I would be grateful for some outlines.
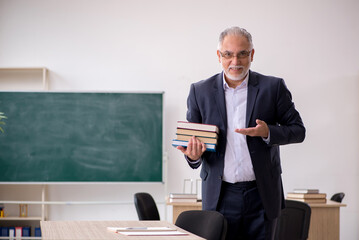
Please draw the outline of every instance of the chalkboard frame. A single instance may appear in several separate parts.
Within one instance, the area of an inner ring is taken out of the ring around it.
[[[16,178],[10,179],[6,179],[0,178],[0,183],[6,184],[13,183],[28,184],[26,183],[35,184],[39,184],[43,183],[48,184],[55,183],[113,183],[150,182],[154,183],[159,182],[163,183],[163,170],[164,166],[163,155],[163,118],[164,114],[163,109],[163,96],[164,92],[0,92],[0,110],[5,112],[8,117],[6,120],[7,124],[4,128],[5,132],[4,134],[0,134],[0,164],[1,162],[1,149],[2,143],[8,135],[11,128],[11,124],[13,120],[6,112],[10,110],[3,106],[5,102],[2,96],[8,94],[18,94],[23,95],[30,94],[41,95],[45,94],[52,95],[63,94],[68,95],[81,95],[88,94],[92,96],[99,95],[108,95],[115,96],[115,95],[140,97],[145,96],[153,96],[157,99],[160,99],[160,105],[156,105],[156,114],[157,118],[160,122],[160,126],[156,125],[157,129],[157,134],[161,136],[157,138],[156,149],[158,161],[156,160],[155,164],[157,164],[155,177],[151,176],[136,178],[127,177],[118,179],[74,179],[70,178],[58,179],[46,179],[48,178],[31,180],[27,179],[26,180],[22,179],[18,180]],[[151,101],[142,101],[143,105]],[[136,166],[142,165],[136,161]],[[152,170],[148,166],[145,170]],[[134,139],[135,143],[139,140]],[[131,119],[135,122],[136,122],[136,119]],[[31,119],[28,123],[31,124]]]

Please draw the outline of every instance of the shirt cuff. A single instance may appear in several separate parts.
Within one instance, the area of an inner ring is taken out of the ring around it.
[[[185,159],[189,162],[188,163],[192,164],[196,164],[200,163],[202,159],[200,157],[198,160],[194,161],[195,160],[190,160],[190,158],[187,158],[189,157],[185,155]]]
[[[265,138],[262,137],[263,141],[267,144],[271,143],[270,142],[270,131],[269,129],[268,136],[269,137]]]

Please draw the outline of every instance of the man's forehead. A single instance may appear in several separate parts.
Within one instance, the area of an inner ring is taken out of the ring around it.
[[[227,35],[223,40],[223,44],[226,43],[234,43],[249,44],[249,43],[248,39],[244,36],[240,35]]]
[[[243,36],[231,35],[229,35],[225,37],[222,44],[222,51],[226,51],[226,50],[230,51],[246,50],[250,47],[250,45],[247,39]]]

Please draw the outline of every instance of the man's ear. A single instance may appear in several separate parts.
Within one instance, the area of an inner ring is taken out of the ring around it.
[[[251,62],[253,62],[254,52],[255,54],[255,49],[252,49],[251,56]]]
[[[219,50],[217,50],[217,54],[219,61],[220,64],[221,62],[221,56]]]

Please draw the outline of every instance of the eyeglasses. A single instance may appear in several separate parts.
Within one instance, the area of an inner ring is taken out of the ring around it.
[[[252,50],[246,51],[244,50],[235,55],[233,52],[229,52],[227,51],[223,52],[219,51],[220,55],[224,58],[228,60],[233,58],[234,57],[238,59],[242,59],[248,57],[250,54]]]

